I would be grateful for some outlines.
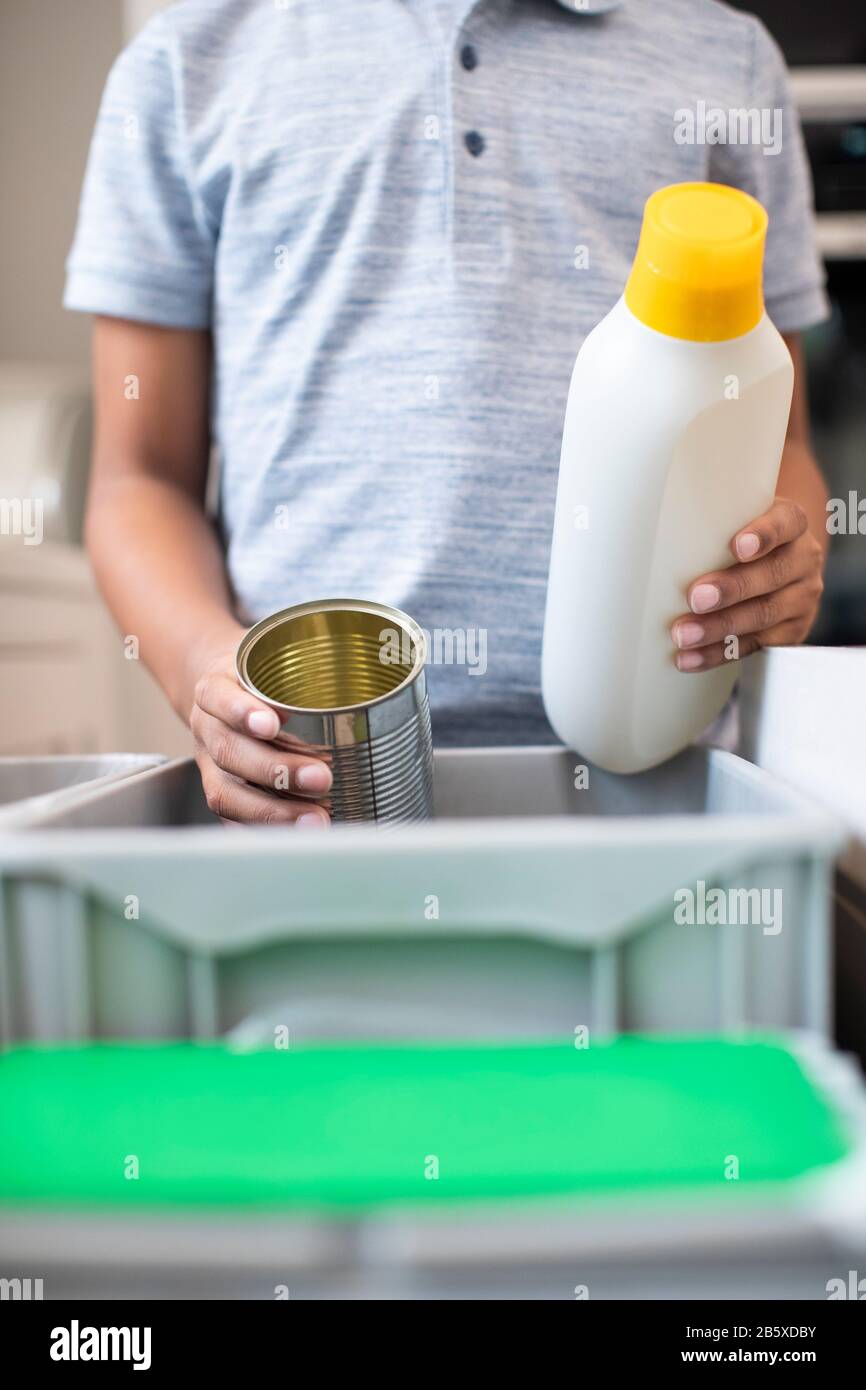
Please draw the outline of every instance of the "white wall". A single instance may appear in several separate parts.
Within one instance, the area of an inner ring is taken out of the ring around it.
[[[65,259],[72,239],[86,158],[105,77],[118,51],[158,6],[151,0],[0,0],[0,358],[16,363],[89,365],[89,316],[66,312],[61,305]],[[185,752],[190,738],[140,664],[122,661],[120,639],[96,596],[82,551],[48,545],[25,550],[3,536],[0,559],[0,752],[126,748]],[[4,462],[24,452],[14,446],[14,417],[3,437],[6,448],[0,463],[0,492],[3,496]],[[57,461],[47,456],[42,465],[45,475],[52,474]],[[45,372],[46,392],[56,372]],[[53,693],[57,687],[64,691],[60,705]],[[41,382],[39,371],[24,376]]]
[[[0,359],[87,364],[89,357],[89,324],[86,316],[65,312],[61,305],[65,259],[72,239],[83,172],[101,92],[112,61],[123,46],[167,0],[0,0],[0,186],[3,206],[0,221]]]
[[[83,364],[88,358],[89,328],[85,317],[62,310],[63,265],[72,237],[82,176],[99,98],[109,67],[124,41],[122,0],[0,0],[0,186],[3,205],[0,220],[0,358]]]

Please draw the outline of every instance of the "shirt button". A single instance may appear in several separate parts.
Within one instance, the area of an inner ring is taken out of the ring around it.
[[[461,63],[464,69],[471,72],[478,64],[478,57],[475,49],[472,45],[468,44],[461,49],[460,58]]]
[[[476,157],[480,155],[484,149],[485,143],[481,134],[476,130],[467,131],[464,137],[464,142],[467,149],[472,156]]]

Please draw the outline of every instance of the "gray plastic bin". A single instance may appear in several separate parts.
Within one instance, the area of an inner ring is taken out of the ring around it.
[[[364,1216],[291,1216],[278,1212],[239,1212],[218,1218],[206,1211],[112,1213],[40,1207],[0,1208],[0,1272],[5,1277],[40,1277],[45,1299],[446,1299],[825,1300],[842,1287],[856,1298],[866,1255],[866,1109],[862,1081],[852,1064],[813,1038],[801,1037],[796,1045],[804,1068],[844,1122],[853,1149],[841,1162],[777,1189],[772,1183],[749,1204],[732,1206],[725,1192],[696,1201],[693,1193],[673,1194],[663,1202],[646,1200],[584,1202],[565,1200],[466,1203],[449,1213],[386,1205]]]
[[[828,1030],[828,875],[841,836],[835,821],[758,769],[727,753],[695,748],[658,770],[624,779],[591,770],[589,788],[577,790],[574,755],[557,748],[446,751],[435,758],[437,820],[420,826],[332,828],[328,833],[221,826],[206,811],[194,763],[182,760],[91,792],[43,821],[53,831],[0,836],[0,1023],[3,1038],[208,1037],[233,1032],[255,1041],[282,1024],[296,1037],[548,1036],[565,1031],[719,1031],[750,1025]],[[781,895],[782,926],[678,924],[675,895],[702,884],[732,895],[749,890]]]
[[[34,757],[0,756],[0,830],[44,823],[46,818],[70,808],[85,789],[98,789],[165,762],[163,755],[112,754],[83,756],[74,755]]]

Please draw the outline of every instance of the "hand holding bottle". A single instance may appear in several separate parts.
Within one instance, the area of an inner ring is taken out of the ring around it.
[[[787,498],[777,497],[768,512],[743,527],[731,541],[730,550],[739,563],[698,577],[689,588],[687,598],[691,612],[678,618],[672,626],[672,637],[679,651],[675,661],[680,671],[702,671],[748,655],[765,646],[797,644],[805,639],[816,619],[822,593],[824,552],[820,543],[808,529],[808,519],[802,507]]]

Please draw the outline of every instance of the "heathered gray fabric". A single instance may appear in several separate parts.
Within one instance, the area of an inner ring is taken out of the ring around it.
[[[561,431],[571,366],[582,339],[623,291],[647,195],[664,183],[705,178],[737,184],[761,198],[771,214],[765,282],[769,313],[783,331],[804,327],[825,316],[822,276],[813,245],[807,170],[779,51],[758,21],[710,0],[630,0],[599,14],[547,0],[185,0],[158,16],[119,59],[109,79],[95,134],[65,294],[69,307],[178,327],[211,327],[216,342],[214,430],[222,461],[221,510],[230,572],[242,614],[251,620],[290,603],[328,596],[370,597],[406,608],[428,631],[457,630],[456,644],[443,637],[430,680],[438,742],[550,740],[539,697],[540,638]],[[677,144],[674,113],[701,100],[718,108],[784,108],[784,148],[773,156],[754,145]],[[480,671],[472,635],[486,630],[486,673]],[[469,630],[469,664],[450,663],[465,631]],[[484,138],[483,153],[473,158],[463,139],[473,129]],[[459,53],[470,41],[478,66],[465,71]],[[576,269],[577,248],[585,246],[589,264]]]

